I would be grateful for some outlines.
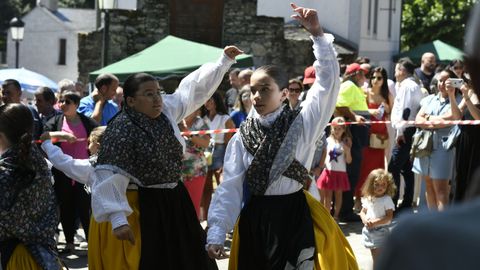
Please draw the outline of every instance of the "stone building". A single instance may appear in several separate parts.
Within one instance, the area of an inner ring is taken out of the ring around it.
[[[137,52],[155,43],[169,34],[219,47],[233,44],[239,47],[247,53],[253,55],[255,67],[267,64],[277,64],[283,66],[291,76],[301,76],[305,67],[312,64],[314,59],[309,38],[307,32],[294,23],[285,23],[284,17],[257,16],[257,0],[211,0],[201,1],[179,0],[138,0],[136,11],[115,10],[111,11],[110,20],[108,62],[113,63]],[[88,73],[101,67],[102,29],[92,32],[79,34],[78,68],[80,80],[87,81]],[[355,58],[354,47],[346,41],[336,43],[337,50],[343,60]]]
[[[79,33],[86,32],[90,32],[96,29],[95,21],[96,17],[96,10],[90,9],[58,8],[57,0],[39,0],[37,6],[24,16],[22,19],[25,23],[24,38],[19,44],[19,67],[23,67],[42,74],[55,81],[59,81],[65,78],[76,80],[79,74],[78,67]],[[11,38],[11,34],[9,30],[7,41],[7,65],[12,68],[15,67],[15,43]]]

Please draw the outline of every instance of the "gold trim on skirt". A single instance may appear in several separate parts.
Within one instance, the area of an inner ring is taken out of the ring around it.
[[[315,265],[315,270],[337,270],[341,269],[350,270],[358,270],[358,267],[354,253],[350,245],[339,227],[324,206],[313,197],[306,191],[304,191],[305,197],[311,213],[314,227],[315,243],[316,250]],[[229,270],[237,270],[238,260],[238,252],[240,243],[240,239],[238,231],[238,219],[234,229],[234,231],[229,262]]]
[[[42,269],[33,258],[30,253],[23,244],[18,244],[15,249],[10,258],[7,264],[6,270],[16,270],[20,269],[25,270],[42,270]]]
[[[135,237],[135,245],[131,245],[129,241],[118,240],[113,234],[110,222],[97,223],[92,216],[90,221],[88,251],[88,267],[92,270],[123,269],[128,270],[134,270],[139,268],[141,249],[141,241],[140,224],[139,220],[140,216],[138,197],[138,191],[130,190],[126,194],[129,205],[133,211],[127,218],[129,225],[132,230]]]

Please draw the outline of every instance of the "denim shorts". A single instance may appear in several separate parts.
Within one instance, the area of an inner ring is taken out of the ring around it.
[[[213,148],[212,159],[212,164],[208,166],[208,170],[215,170],[219,169],[223,167],[226,145],[222,144],[215,144]]]
[[[362,232],[364,246],[369,249],[374,249],[382,247],[387,237],[389,236],[390,232],[390,226],[381,226],[376,228],[368,229],[365,227],[363,227]]]

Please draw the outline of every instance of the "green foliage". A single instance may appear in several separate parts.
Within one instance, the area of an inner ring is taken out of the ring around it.
[[[408,50],[418,45],[430,42],[437,39],[441,40],[462,50],[466,23],[468,19],[469,12],[475,1],[476,0],[404,0],[403,6],[401,38],[401,51]]]

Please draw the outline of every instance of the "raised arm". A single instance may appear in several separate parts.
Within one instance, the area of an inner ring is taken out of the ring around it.
[[[297,20],[311,33],[313,42],[313,50],[316,60],[313,65],[315,69],[316,80],[308,92],[306,99],[302,104],[301,114],[303,118],[303,133],[301,142],[308,144],[316,141],[324,129],[330,118],[334,110],[339,90],[340,83],[339,76],[340,71],[336,53],[333,47],[333,36],[329,34],[324,34],[318,19],[317,13],[314,9],[310,9],[299,7],[292,3],[291,5],[296,14],[291,17]]]
[[[171,95],[166,95],[164,101],[165,109],[170,111],[171,114],[175,119],[177,123],[185,117],[193,112],[206,102],[217,89],[223,79],[225,74],[235,61],[235,57],[244,52],[233,46],[227,46],[219,60],[215,63],[208,63],[203,65],[198,69],[191,73],[182,80],[177,90]]]

